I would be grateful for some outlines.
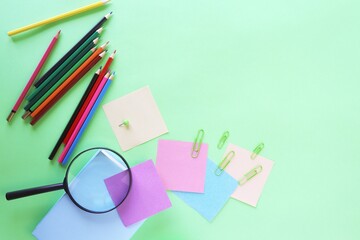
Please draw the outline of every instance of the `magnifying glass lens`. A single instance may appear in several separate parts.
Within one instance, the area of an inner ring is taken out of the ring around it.
[[[107,212],[119,206],[125,199],[131,187],[131,174],[128,166],[121,156],[109,149],[99,148],[95,148],[86,150],[75,157],[70,164],[66,172],[65,185],[67,185],[69,195],[72,201],[79,207],[88,212],[99,213]],[[105,184],[105,180],[117,174],[118,174],[116,184],[112,183],[111,189]],[[112,194],[116,198],[111,198],[109,191],[110,189]]]

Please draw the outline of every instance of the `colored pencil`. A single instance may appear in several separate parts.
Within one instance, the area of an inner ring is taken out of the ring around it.
[[[54,92],[63,82],[67,79],[93,54],[96,50],[96,48],[93,48],[80,60],[69,70],[67,74],[62,77],[49,91],[44,95],[27,111],[25,113],[22,117],[24,119],[25,119],[42,103],[48,98],[50,94]]]
[[[96,38],[91,42],[74,58],[70,61],[66,67],[65,67],[60,71],[55,71],[54,74],[57,73],[56,75],[48,78],[47,80],[49,80],[48,84],[43,84],[38,88],[34,91],[36,91],[30,98],[29,96],[29,101],[27,105],[23,108],[27,111],[41,98],[45,95],[51,93],[51,89],[60,82],[63,78],[90,50],[95,47],[96,42],[97,44],[98,38]]]
[[[15,114],[16,113],[25,97],[32,85],[42,68],[48,58],[54,47],[59,37],[61,31],[58,31],[58,32],[53,38],[37,66],[30,78],[12,109],[12,110],[7,118],[7,121],[10,122]]]
[[[45,25],[64,19],[81,13],[87,11],[97,8],[104,5],[105,4],[111,0],[103,0],[98,2],[97,2],[68,12],[64,13],[58,15],[41,21],[22,27],[8,32],[8,36],[12,36],[37,27]]]
[[[88,96],[75,119],[66,136],[63,143],[66,144],[75,128],[77,123],[80,119],[86,107],[90,101],[93,95],[101,81],[107,72],[115,56],[116,52],[116,49],[110,56],[107,61],[98,78],[94,86],[94,87],[88,95]]]
[[[92,48],[96,45],[99,40],[99,36],[103,29],[104,28],[100,28],[93,34],[76,50],[51,74],[50,74],[48,78],[43,81],[27,99],[31,102],[34,98],[39,97],[40,91],[52,84],[61,78],[74,64],[74,59],[78,59],[78,60],[84,55]],[[88,49],[85,51],[83,50]]]
[[[51,97],[52,97],[52,99],[45,105],[40,109],[41,105],[31,114],[32,120],[30,123],[32,125],[36,124],[41,118],[52,106],[56,104],[56,103],[62,96],[66,94],[68,90],[72,88],[86,73],[103,58],[106,53],[106,51],[105,51],[96,56],[91,63],[86,65],[86,67],[81,70],[76,77],[69,82],[63,87],[60,86],[61,90],[57,92],[58,93],[52,96],[51,94],[48,99],[45,102]],[[39,108],[40,110],[38,111]]]
[[[110,13],[104,16],[94,27],[77,42],[61,59],[54,65],[35,83],[35,87],[37,87],[41,85],[43,81],[45,81],[52,73],[53,72],[77,49],[81,46],[83,42],[84,42],[96,31],[102,26],[102,24],[106,22],[110,17],[112,13],[111,11]]]
[[[70,138],[59,158],[58,161],[63,164],[66,164],[68,160],[72,153],[72,152],[90,120],[102,99],[112,80],[114,75],[112,74],[109,78],[109,74],[106,74],[97,89],[95,93],[80,120]]]
[[[104,46],[106,46],[106,44],[104,44],[93,53],[77,70],[73,73],[47,98],[31,115],[33,118],[37,113],[35,112],[39,111],[49,102],[64,88],[72,81],[73,81],[80,72],[92,61],[104,50]]]
[[[63,141],[71,126],[79,112],[81,107],[82,107],[87,97],[94,85],[100,73],[102,67],[100,67],[95,73],[82,97],[77,106],[71,117],[68,122],[62,133],[48,158],[50,160],[52,160],[60,147]]]

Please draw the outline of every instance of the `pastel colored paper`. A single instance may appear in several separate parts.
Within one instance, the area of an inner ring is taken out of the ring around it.
[[[163,185],[152,161],[148,160],[131,168],[132,178],[132,186],[129,194],[125,200],[117,209],[119,215],[125,226],[128,226],[143,220],[159,212],[171,207],[171,203]],[[113,176],[105,180],[105,183],[113,200],[116,199],[116,190],[114,193],[112,186],[117,184],[117,182],[121,181],[122,175],[121,173]]]
[[[48,213],[37,226],[33,232],[33,235],[40,240],[77,240],[81,239],[92,240],[98,240],[100,239],[109,240],[130,239],[141,226],[145,220],[132,225],[128,227],[124,226],[116,211],[114,210],[110,212],[102,214],[96,214],[88,213],[80,209],[73,204],[66,193]]]
[[[202,144],[198,158],[191,158],[192,142],[186,142],[167,140],[159,140],[157,153],[156,168],[167,190],[181,191],[190,192],[203,193],[204,191],[206,172],[206,163],[208,152],[208,144]]]
[[[225,169],[226,172],[239,181],[243,176],[245,174],[258,165],[262,165],[262,171],[250,180],[241,186],[239,185],[235,191],[232,195],[232,199],[233,198],[248,204],[254,207],[256,207],[262,192],[264,186],[272,169],[274,162],[259,155],[253,160],[250,157],[252,152],[232,144],[229,144],[224,155],[225,156],[228,152],[232,151],[236,152],[234,157],[229,164]]]
[[[216,176],[214,173],[217,167],[215,163],[208,159],[207,162],[206,174],[205,191],[203,194],[196,193],[178,192],[174,192],[175,194],[191,207],[201,214],[205,218],[210,222],[215,218],[215,217],[225,205],[228,200],[238,185],[237,181],[225,172],[221,176]]]
[[[149,87],[145,87],[104,105],[103,108],[114,133],[122,150],[126,151],[168,132],[168,130],[154,99],[152,95]],[[118,127],[126,120],[130,121],[128,127],[124,126]]]
[[[72,202],[67,194],[64,194],[37,226],[33,232],[33,234],[37,239],[44,240],[50,239],[53,240],[76,240],[80,239],[93,240],[104,239],[109,240],[130,239],[141,226],[144,221],[139,222],[129,227],[125,227],[115,210],[101,214],[94,214],[86,212],[80,209]],[[103,157],[111,157],[100,152],[92,158],[83,170],[78,175],[75,179],[90,178],[96,175],[93,174],[103,174],[106,176],[118,173],[118,167],[114,167],[112,161],[103,161]],[[105,184],[103,185],[100,190],[107,190]]]

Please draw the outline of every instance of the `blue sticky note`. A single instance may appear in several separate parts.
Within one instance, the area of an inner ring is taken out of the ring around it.
[[[54,240],[68,240],[77,239],[96,240],[100,239],[109,240],[130,239],[141,226],[145,220],[127,227],[124,226],[116,210],[101,214],[94,214],[86,212],[80,209],[72,202],[67,194],[64,194],[37,226],[33,232],[33,235],[40,240],[45,240],[49,239]],[[104,158],[110,158],[112,157],[102,152],[98,152],[89,162],[79,174],[74,181],[85,178],[99,177],[99,174],[104,176],[114,175],[118,172],[118,168],[113,166],[114,161],[104,161]],[[103,186],[99,186],[99,190],[103,188]]]
[[[205,189],[204,193],[178,192],[174,191],[175,195],[177,196],[194,209],[198,212],[205,218],[211,222],[224,206],[232,194],[238,186],[238,182],[232,177],[224,171],[220,176],[215,175],[214,171],[216,170],[217,166],[215,163],[208,159],[207,162],[206,172]]]

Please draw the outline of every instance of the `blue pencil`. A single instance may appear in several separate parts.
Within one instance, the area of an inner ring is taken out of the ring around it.
[[[62,164],[65,165],[68,161],[77,143],[80,139],[83,133],[91,119],[95,112],[102,99],[104,96],[112,81],[112,77],[116,74],[114,72],[109,78],[101,91],[101,92],[98,97],[85,120],[72,144],[69,149],[64,158],[62,161]]]

